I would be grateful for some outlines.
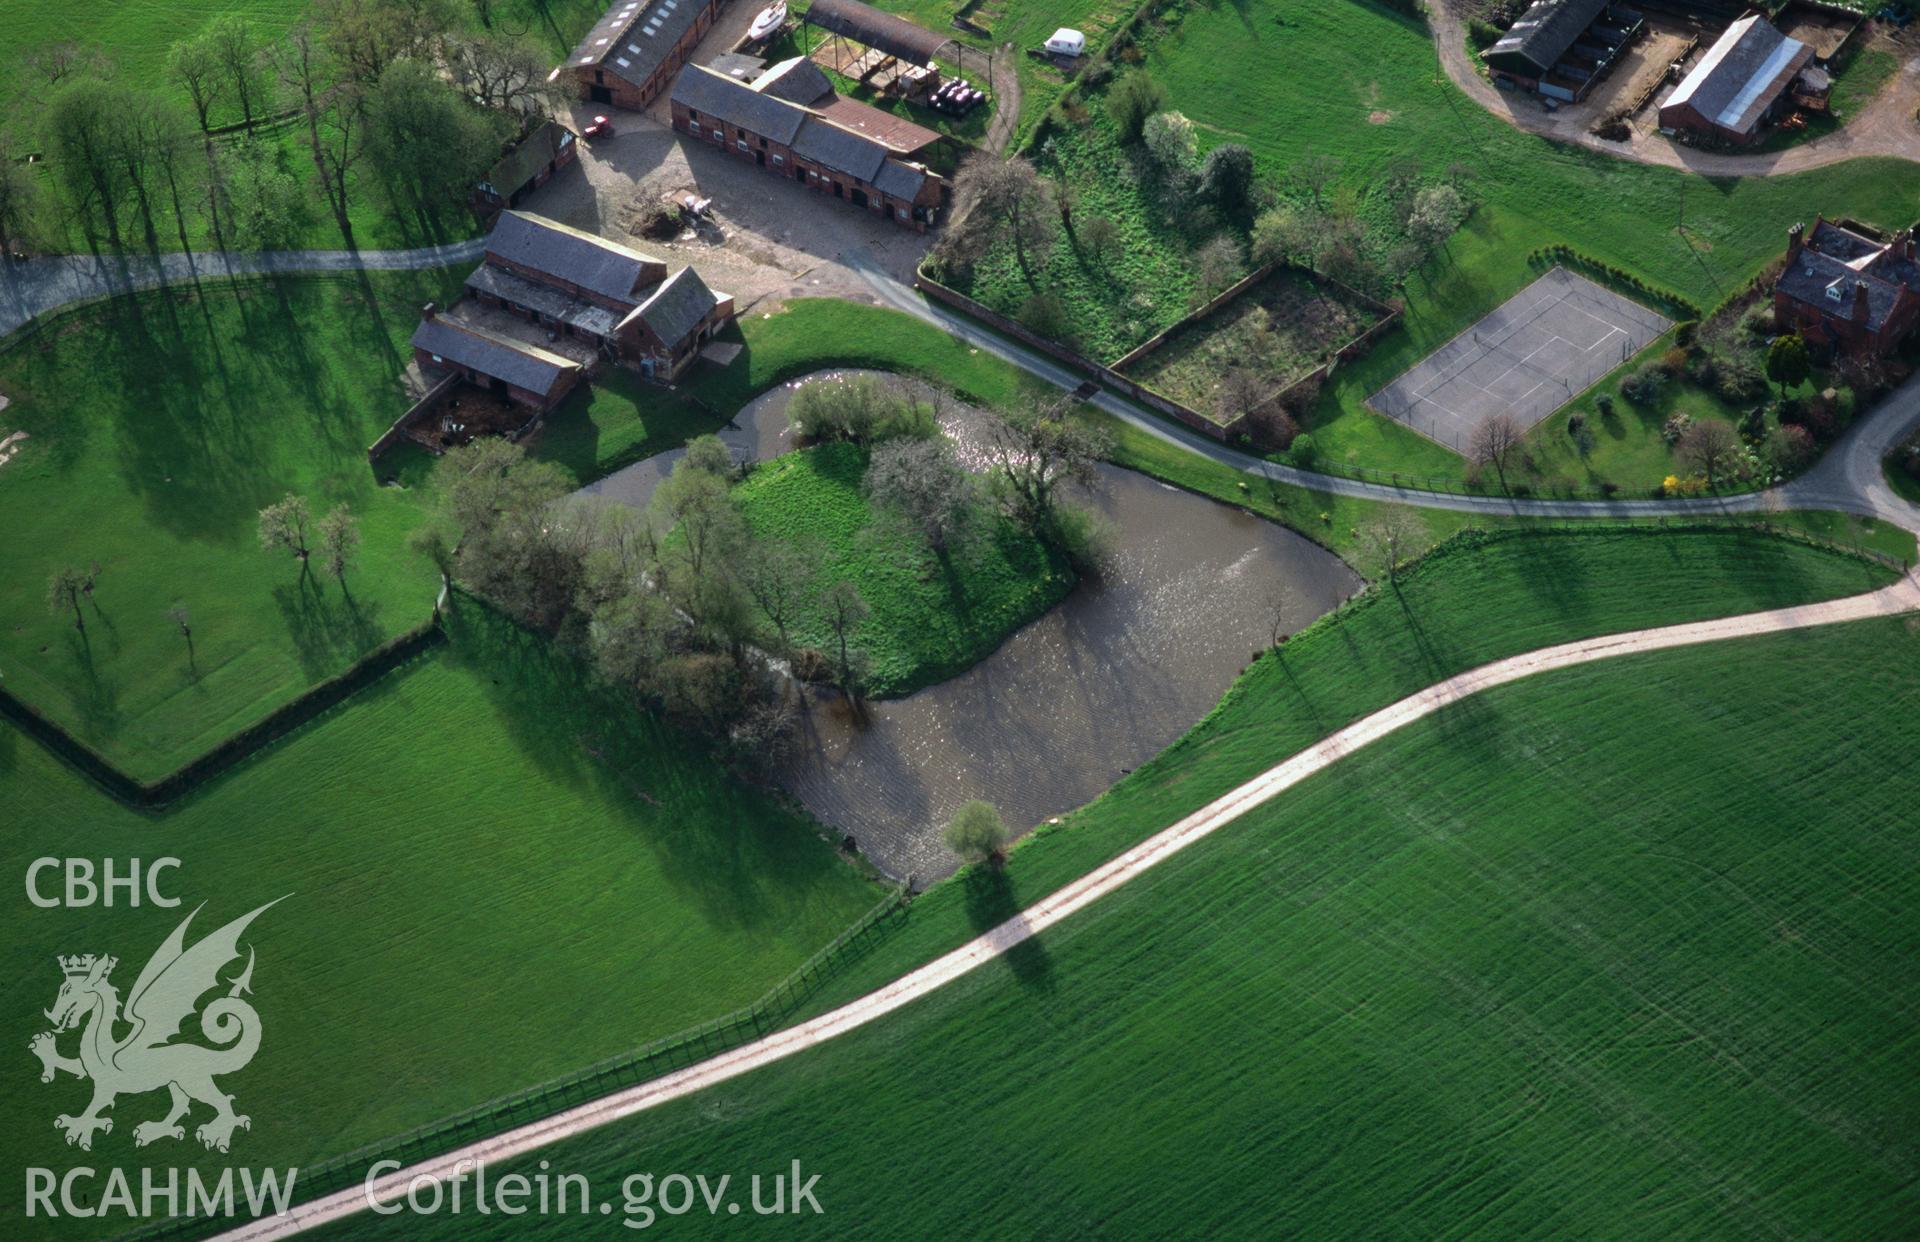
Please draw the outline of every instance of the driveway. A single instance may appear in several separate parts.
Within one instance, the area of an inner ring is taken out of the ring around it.
[[[1920,131],[1913,119],[1920,102],[1920,52],[1911,36],[1903,43],[1876,32],[1873,43],[1901,57],[1900,69],[1867,106],[1828,136],[1769,153],[1740,154],[1703,151],[1662,138],[1656,127],[1636,125],[1629,143],[1603,141],[1588,132],[1597,118],[1591,105],[1573,105],[1548,114],[1533,94],[1499,90],[1482,73],[1466,42],[1463,18],[1447,10],[1444,2],[1430,9],[1429,22],[1440,62],[1454,85],[1487,111],[1520,129],[1630,160],[1691,171],[1706,176],[1759,176],[1803,171],[1856,158],[1891,157],[1920,162]]]
[[[526,199],[525,209],[697,268],[708,283],[734,295],[741,310],[769,311],[792,297],[829,296],[876,304],[873,287],[845,260],[856,251],[896,280],[908,281],[932,243],[932,235],[913,232],[782,179],[707,144],[683,138],[670,128],[664,99],[646,113],[613,112],[616,136],[584,144],[577,164]],[[650,202],[683,201],[688,195],[711,200],[708,219],[674,239],[658,240],[634,234],[638,209]],[[577,105],[572,111],[576,130],[592,118],[591,108]]]

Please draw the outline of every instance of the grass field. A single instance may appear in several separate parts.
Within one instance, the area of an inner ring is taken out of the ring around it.
[[[378,683],[340,710],[156,818],[120,809],[14,729],[0,729],[0,804],[6,805],[5,869],[19,878],[38,855],[183,860],[162,887],[183,909],[32,909],[15,882],[4,968],[7,1022],[28,1039],[61,983],[52,953],[113,952],[123,991],[187,909],[207,901],[197,932],[289,893],[248,935],[259,955],[254,987],[266,1035],[254,1063],[223,1081],[254,1121],[233,1147],[236,1161],[307,1164],[568,1072],[749,1002],[876,902],[879,892],[819,838],[811,820],[733,779],[684,736],[590,685],[582,669],[476,604],[456,605],[450,645]],[[6,1094],[6,1165],[68,1167],[74,1156],[50,1121],[85,1101],[73,1079],[42,1087],[21,1065],[22,1084]],[[219,1164],[196,1144],[133,1151],[131,1126],[164,1106],[163,1095],[122,1099],[114,1131],[95,1144],[96,1163]]]
[[[873,511],[862,489],[869,454],[852,444],[827,444],[783,455],[758,467],[733,492],[756,537],[788,540],[814,551],[823,583],[845,578],[856,586],[871,610],[854,641],[869,657],[868,692],[879,698],[896,697],[959,674],[988,654],[1013,631],[1046,612],[1074,586],[1072,568],[1016,524],[982,508],[969,535],[939,556],[915,533],[902,530]],[[816,600],[791,627],[795,642],[831,653],[835,647],[831,624]]]
[[[1915,1158],[1908,1121],[1920,1102],[1911,1077],[1914,931],[1902,914],[1920,880],[1903,830],[1916,787],[1904,758],[1919,740],[1920,638],[1905,622],[1876,622],[1606,662],[1498,689],[1357,753],[1017,952],[904,1011],[819,1050],[540,1154],[557,1168],[588,1173],[603,1196],[628,1172],[691,1169],[769,1174],[795,1157],[820,1178],[817,1229],[960,1228],[986,1218],[1017,1232],[1422,1233],[1744,1236],[1772,1232],[1871,1237],[1897,1231]],[[1001,918],[1060,879],[1040,855],[1089,855],[1163,823],[1390,691],[1375,678],[1320,680],[1390,634],[1419,675],[1523,639],[1496,620],[1550,621],[1528,641],[1611,622],[1684,616],[1706,602],[1607,590],[1609,568],[1651,587],[1670,549],[1730,568],[1753,554],[1714,539],[1600,543],[1591,559],[1567,543],[1528,546],[1562,565],[1512,563],[1520,596],[1487,595],[1473,559],[1451,560],[1408,587],[1405,611],[1388,597],[1259,667],[1194,736],[1015,858],[1003,882],[956,881],[920,900],[911,929],[920,952]],[[1719,578],[1698,561],[1676,585]],[[409,1237],[437,1223],[399,1217]],[[1526,604],[1558,589],[1559,608]]]
[[[1407,281],[1405,325],[1336,377],[1307,421],[1322,463],[1458,479],[1463,465],[1458,455],[1365,408],[1364,399],[1533,278],[1525,256],[1538,246],[1561,241],[1711,307],[1782,250],[1786,227],[1816,209],[1899,227],[1908,222],[1920,174],[1900,161],[1855,161],[1796,176],[1714,180],[1633,163],[1522,133],[1487,114],[1438,76],[1425,25],[1361,1],[1252,0],[1244,6],[1176,4],[1163,15],[1161,32],[1144,39],[1145,67],[1200,129],[1202,148],[1230,140],[1251,146],[1264,173],[1277,179],[1313,153],[1337,156],[1342,168],[1330,195],[1378,226],[1391,224],[1373,191],[1395,165],[1406,164],[1433,180],[1459,164],[1474,214],[1449,247]],[[1029,287],[999,255],[983,265],[974,295],[1006,312],[1042,286],[1068,306],[1077,342],[1095,356],[1111,357],[1183,312],[1189,279],[1170,237],[1158,234],[1118,158],[1076,155],[1110,147],[1109,125],[1096,97],[1083,124],[1068,123],[1056,141],[1082,197],[1080,211],[1110,215],[1121,228],[1124,263],[1106,278],[1060,243],[1039,282]]]
[[[204,296],[151,294],[73,313],[0,356],[0,389],[14,399],[0,420],[32,436],[0,471],[0,582],[0,661],[9,689],[39,706],[132,775],[152,780],[427,616],[438,585],[432,568],[405,552],[404,538],[422,512],[415,493],[377,486],[364,449],[406,407],[397,379],[421,301],[446,294],[449,273],[425,272],[206,287]],[[308,497],[316,515],[344,501],[360,522],[363,549],[344,586],[257,546],[257,510],[291,491]],[[54,569],[101,565],[83,633],[45,607],[46,582]],[[177,603],[188,609],[192,652],[167,613]]]

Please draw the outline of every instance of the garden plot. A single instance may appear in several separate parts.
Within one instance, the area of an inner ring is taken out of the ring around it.
[[[1493,415],[1509,414],[1522,432],[1540,422],[1673,326],[1668,319],[1591,281],[1555,267],[1370,398],[1372,408],[1463,454],[1477,425]]]
[[[1220,395],[1228,375],[1236,371],[1252,372],[1265,387],[1276,393],[1323,363],[1378,322],[1379,309],[1348,291],[1295,269],[1282,268],[1209,317],[1179,326],[1160,345],[1123,368],[1143,385],[1224,424],[1240,417],[1240,408],[1223,408]]]

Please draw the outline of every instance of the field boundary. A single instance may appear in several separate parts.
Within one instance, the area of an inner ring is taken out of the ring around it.
[[[144,783],[129,775],[33,705],[0,686],[0,718],[6,719],[117,801],[136,810],[151,811],[161,809],[297,731],[393,671],[448,640],[440,620],[440,603],[436,603],[431,619],[388,640],[338,674],[320,682],[156,781]]]
[[[398,1159],[402,1165],[437,1156],[519,1124],[537,1120],[689,1066],[777,1031],[835,971],[866,951],[911,911],[912,876],[890,888],[880,901],[799,966],[746,1006],[563,1076],[496,1099],[299,1171],[301,1202],[362,1184],[368,1167],[378,1161]],[[133,1239],[171,1238],[199,1232],[210,1220],[188,1217],[165,1220],[124,1236]]]

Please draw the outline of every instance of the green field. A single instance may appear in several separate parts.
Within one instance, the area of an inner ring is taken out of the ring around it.
[[[1919,741],[1920,637],[1904,622],[1876,622],[1599,663],[1495,690],[1358,752],[1016,952],[898,1014],[771,1068],[540,1153],[554,1168],[588,1173],[603,1196],[632,1171],[768,1174],[796,1157],[820,1178],[821,1226],[839,1236],[901,1228],[963,1230],[985,1218],[1012,1232],[1194,1232],[1296,1236],[1415,1233],[1884,1236],[1899,1229],[1914,1161],[1908,1121],[1920,1104],[1911,1076],[1914,930],[1902,915],[1920,881],[1903,831],[1917,788],[1904,758]],[[1612,622],[1694,615],[1715,605],[1662,595],[1668,551],[1695,561],[1675,583],[1762,582],[1766,552],[1718,537],[1497,544],[1493,558],[1449,557],[1406,587],[1406,607],[1384,596],[1257,667],[1192,737],[1016,856],[1002,880],[963,877],[920,899],[910,929],[836,989],[844,996],[1000,918],[1080,869],[1394,693],[1368,665],[1400,657],[1422,682],[1444,667]],[[1771,603],[1783,578],[1724,596],[1726,607]],[[1814,589],[1819,559],[1790,553],[1800,589]],[[487,1235],[499,1222],[466,1217],[461,1236]],[[1627,571],[1648,593],[1613,588],[1610,571]],[[1519,598],[1487,592],[1512,572]],[[437,1223],[399,1217],[409,1237]],[[397,1227],[355,1220],[359,1237]]]
[[[453,274],[425,272],[262,282],[124,299],[62,317],[0,356],[0,390],[14,399],[0,420],[31,437],[0,471],[0,570],[0,668],[11,691],[33,702],[133,776],[155,779],[427,616],[438,585],[431,566],[405,553],[404,538],[423,513],[414,493],[377,485],[364,450],[407,405],[397,382],[421,301],[444,296]],[[308,497],[316,515],[343,501],[359,519],[364,544],[344,586],[257,546],[257,511],[291,490]],[[46,582],[55,568],[101,565],[84,632],[46,608]],[[167,613],[177,603],[188,608],[192,652]]]
[[[1782,250],[1787,226],[1817,210],[1898,227],[1910,222],[1920,171],[1903,162],[1861,160],[1784,178],[1704,179],[1526,135],[1489,115],[1436,74],[1433,48],[1424,24],[1361,1],[1254,0],[1239,6],[1174,3],[1148,38],[1144,66],[1200,129],[1202,149],[1227,140],[1248,144],[1264,174],[1278,181],[1311,154],[1334,155],[1343,163],[1328,196],[1390,234],[1388,207],[1374,196],[1387,171],[1403,163],[1433,181],[1455,166],[1475,213],[1446,249],[1406,282],[1404,328],[1385,337],[1364,359],[1341,370],[1307,420],[1323,467],[1364,467],[1457,480],[1463,465],[1458,455],[1364,408],[1364,399],[1532,279],[1528,252],[1561,241],[1711,307]],[[1076,341],[1097,357],[1136,343],[1183,312],[1189,274],[1173,233],[1154,221],[1110,148],[1109,122],[1096,96],[1083,122],[1065,122],[1056,147],[1071,165],[1084,212],[1110,215],[1122,230],[1121,256],[1105,273],[1062,241],[1032,286],[1015,274],[1002,254],[983,264],[974,295],[1009,314],[1038,288],[1056,293],[1073,313]]]
[[[205,900],[198,934],[287,893],[248,934],[259,955],[253,983],[266,1034],[255,1062],[222,1082],[254,1122],[236,1141],[234,1160],[310,1164],[582,1067],[748,1003],[867,910],[879,892],[819,838],[813,821],[731,778],[696,743],[591,684],[583,669],[475,603],[457,604],[448,646],[380,682],[325,719],[155,818],[122,810],[16,730],[0,728],[0,804],[7,806],[6,871],[15,875],[5,962],[7,1020],[25,1045],[61,983],[52,953],[113,952],[122,993],[186,910]],[[48,854],[117,859],[179,857],[162,890],[185,901],[183,909],[33,909],[20,889],[29,859]],[[20,1088],[7,1092],[6,1165],[68,1167],[74,1156],[50,1120],[85,1103],[77,1081],[41,1086],[22,1062]],[[131,1126],[164,1108],[164,1095],[123,1099],[114,1131],[95,1144],[95,1162],[225,1163],[190,1145],[132,1151]]]
[[[866,689],[877,698],[897,697],[961,673],[991,652],[1010,633],[1046,612],[1072,589],[1077,577],[1065,562],[1015,523],[982,507],[971,530],[941,557],[914,532],[903,531],[874,512],[862,489],[869,453],[858,445],[834,442],[787,454],[754,469],[733,493],[756,537],[786,540],[811,550],[823,582],[844,579],[853,583],[871,610],[854,641],[870,660]],[[793,641],[831,654],[835,637],[825,612],[816,601],[792,625]]]

